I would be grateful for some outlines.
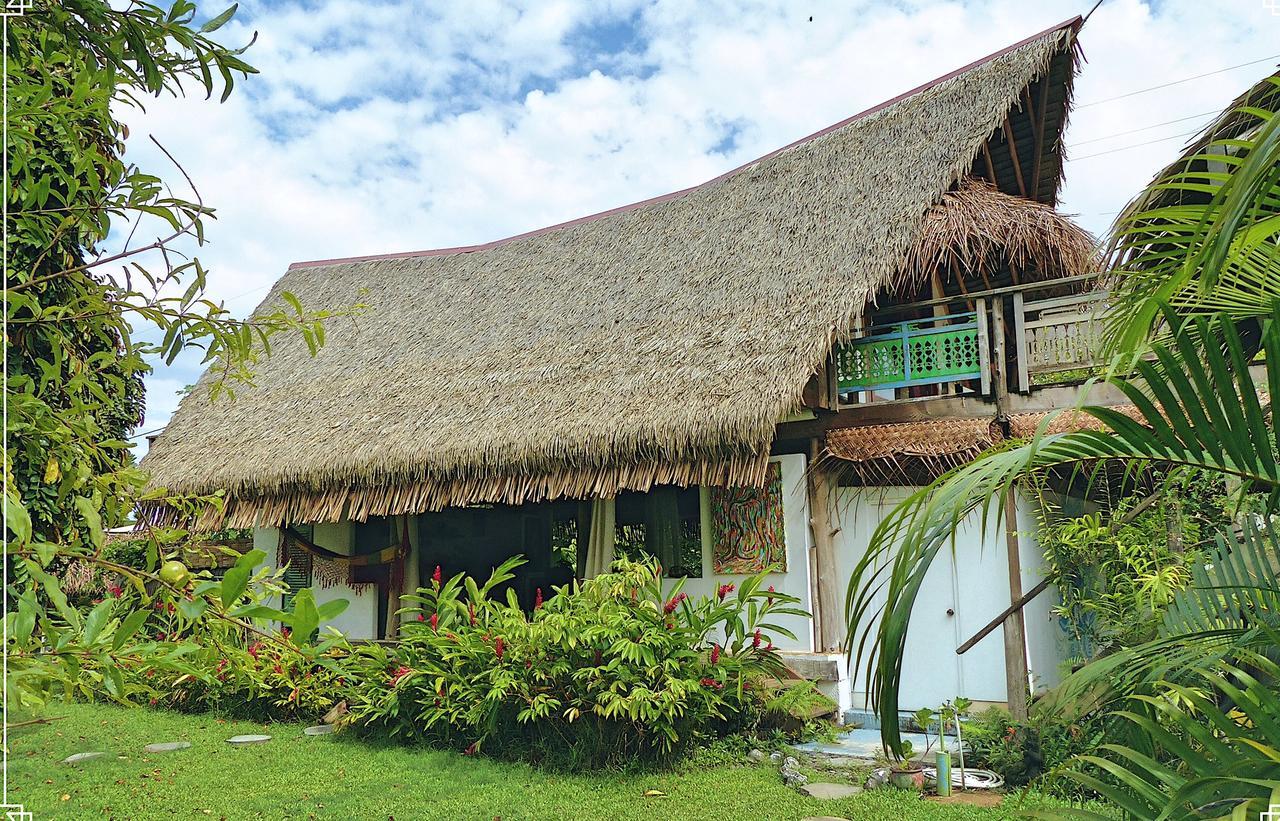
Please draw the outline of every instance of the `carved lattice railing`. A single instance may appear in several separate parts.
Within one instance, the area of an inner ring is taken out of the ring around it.
[[[1024,301],[1022,292],[1013,293],[1013,303],[1018,365],[1019,390],[1025,393],[1031,389],[1034,376],[1089,368],[1099,363],[1102,340],[1103,322],[1101,312],[1107,295],[1105,291],[1098,290],[1079,294],[1034,301]]]

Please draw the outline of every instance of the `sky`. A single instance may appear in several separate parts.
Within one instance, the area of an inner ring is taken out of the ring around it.
[[[255,41],[245,58],[262,72],[239,82],[227,103],[192,97],[149,101],[145,110],[120,110],[131,132],[126,158],[174,183],[182,176],[148,141],[152,136],[175,156],[216,215],[197,254],[209,273],[209,296],[242,317],[252,311],[291,262],[485,242],[697,184],[1091,8],[1093,0],[1017,0],[817,2],[578,0],[407,2],[368,0],[247,1],[217,36],[228,45]],[[1096,234],[1104,233],[1117,212],[1215,112],[1280,62],[1280,4],[1274,0],[1104,0],[1080,35],[1085,57],[1065,140],[1068,157],[1060,208]],[[150,375],[144,432],[163,427],[202,368],[194,352]],[[224,10],[220,3],[200,3],[201,18]]]

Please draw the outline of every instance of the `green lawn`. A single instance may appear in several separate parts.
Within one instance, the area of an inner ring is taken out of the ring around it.
[[[1044,798],[1010,799],[996,810],[928,804],[917,796],[890,790],[867,793],[848,800],[821,802],[785,788],[770,766],[734,765],[707,756],[686,763],[673,772],[654,774],[558,775],[527,767],[426,749],[372,746],[340,737],[304,737],[298,724],[268,725],[113,706],[54,705],[47,715],[67,717],[56,722],[10,730],[10,800],[21,802],[39,818],[299,818],[384,819],[478,818],[625,819],[797,819],[809,815],[835,815],[853,819],[909,819],[1019,818],[1027,809],[1046,806]],[[272,742],[236,749],[224,741],[232,735],[261,732],[274,735]],[[192,748],[164,754],[143,754],[144,744],[173,740],[190,740]],[[67,755],[92,750],[105,750],[111,757],[74,765],[60,764]],[[644,797],[647,790],[660,790],[665,796]]]

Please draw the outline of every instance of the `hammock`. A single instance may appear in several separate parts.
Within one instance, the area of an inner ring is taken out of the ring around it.
[[[389,587],[398,591],[402,586],[404,571],[404,560],[409,552],[408,543],[402,542],[372,553],[356,555],[347,555],[334,552],[315,544],[291,528],[282,528],[277,560],[282,567],[289,559],[289,549],[291,545],[308,554],[312,560],[313,576],[322,588],[330,588],[344,583],[360,593],[376,582],[358,581],[355,575],[355,568],[389,565]]]

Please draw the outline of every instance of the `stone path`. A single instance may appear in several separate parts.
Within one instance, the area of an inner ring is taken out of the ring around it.
[[[190,742],[184,741],[178,741],[174,742],[169,742],[153,743],[144,747],[144,752],[151,753],[160,753],[176,751],[190,748],[192,746]]]
[[[327,725],[323,724],[305,728],[303,731],[305,735],[312,736],[326,735],[336,732],[337,727],[333,725]]]
[[[251,734],[249,735],[238,735],[228,739],[227,742],[236,746],[248,745],[264,743],[271,740],[271,735],[257,735]]]
[[[92,752],[84,752],[71,755],[64,759],[61,763],[66,764],[75,764],[104,757],[108,754],[100,751],[94,751]]]
[[[847,798],[858,794],[863,791],[861,787],[855,785],[830,782],[814,782],[800,787],[800,792],[811,797],[821,799],[836,799]]]

